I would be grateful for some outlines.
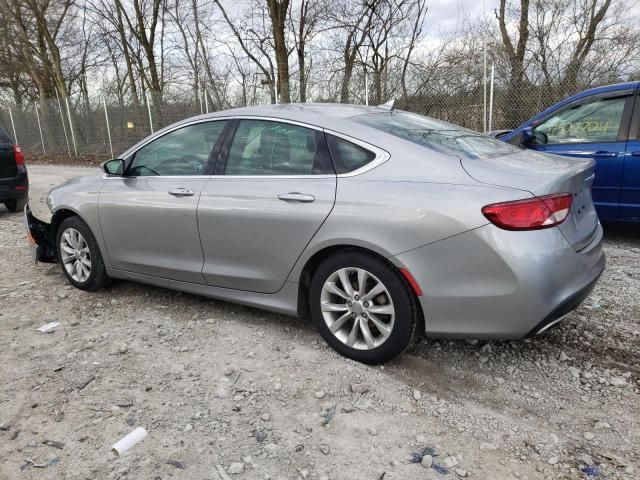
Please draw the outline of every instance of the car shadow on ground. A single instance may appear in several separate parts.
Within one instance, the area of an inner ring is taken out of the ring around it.
[[[603,224],[604,236],[605,241],[621,242],[633,247],[640,247],[640,226],[633,224],[610,224],[606,223]]]
[[[8,217],[13,215],[17,215],[16,216],[21,214],[21,212],[13,212],[9,211],[3,203],[0,203],[0,219]]]

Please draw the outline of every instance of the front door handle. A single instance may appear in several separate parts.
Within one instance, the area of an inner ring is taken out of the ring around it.
[[[618,153],[616,152],[598,151],[593,154],[594,157],[604,158],[608,158],[617,157],[618,155]]]
[[[284,194],[279,194],[278,199],[285,201],[290,201],[304,203],[309,203],[314,201],[316,198],[312,195],[304,194],[297,192],[291,192]]]
[[[187,189],[183,187],[182,187],[171,189],[167,192],[171,195],[178,197],[183,197],[196,195],[194,190]]]
[[[640,151],[635,151],[630,154],[635,157],[640,157]]]

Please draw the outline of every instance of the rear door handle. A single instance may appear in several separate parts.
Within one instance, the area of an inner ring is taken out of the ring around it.
[[[171,195],[178,197],[183,197],[196,195],[194,190],[190,190],[183,187],[182,187],[171,189],[167,192]]]
[[[640,157],[640,151],[635,151],[630,154],[635,157]]]
[[[593,154],[594,157],[607,158],[617,157],[619,153],[615,152],[599,151],[598,151]]]
[[[285,201],[290,201],[304,203],[309,203],[314,201],[316,198],[312,195],[304,194],[297,192],[291,192],[284,194],[279,194],[278,199]]]

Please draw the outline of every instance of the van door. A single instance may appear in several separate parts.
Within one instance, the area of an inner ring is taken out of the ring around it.
[[[640,221],[640,92],[636,97],[629,137],[627,144],[622,182],[620,202],[620,220],[637,222]]]

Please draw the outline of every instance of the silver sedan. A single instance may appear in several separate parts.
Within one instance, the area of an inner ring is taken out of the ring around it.
[[[551,156],[523,150],[454,125],[390,108],[321,104],[289,105],[242,108],[191,118],[165,128],[104,165],[102,174],[75,179],[52,190],[47,201],[53,215],[49,224],[35,218],[27,205],[24,213],[37,260],[59,262],[69,282],[82,290],[97,290],[113,279],[125,279],[203,295],[311,319],[327,342],[341,354],[366,363],[386,362],[405,350],[420,330],[433,337],[519,338],[540,333],[566,316],[588,295],[605,266],[601,229],[591,200],[594,161]]]

